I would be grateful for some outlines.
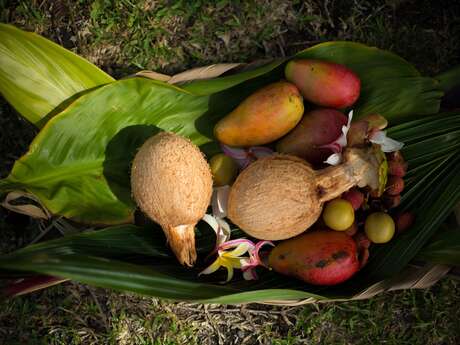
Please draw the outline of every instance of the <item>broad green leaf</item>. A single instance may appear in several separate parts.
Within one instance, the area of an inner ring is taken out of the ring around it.
[[[207,95],[219,92],[238,85],[248,80],[256,78],[268,73],[274,73],[282,77],[282,70],[273,71],[285,61],[283,60],[276,60],[272,62],[256,68],[226,76],[210,79],[198,80],[185,83],[181,85],[182,88],[196,95]]]
[[[415,114],[420,115],[434,114],[439,111],[440,101],[443,94],[436,80],[432,78],[422,77],[416,69],[406,61],[394,54],[376,48],[353,42],[327,42],[312,47],[298,53],[295,58],[319,59],[346,65],[359,75],[361,82],[361,94],[357,103],[353,106],[357,117],[372,113],[378,113],[384,116],[393,123],[401,122],[404,118]]]
[[[312,298],[316,300],[346,300],[367,291],[380,292],[382,288],[400,284],[405,279],[410,278],[405,275],[393,277],[389,280],[368,286],[357,282],[352,289],[343,285],[336,287],[314,287],[299,281],[259,268],[260,281],[241,281],[241,277],[226,285],[208,282],[204,276],[199,277],[198,272],[204,267],[186,268],[180,267],[174,258],[167,260],[161,255],[157,257],[157,249],[151,250],[151,246],[156,247],[164,246],[164,241],[160,244],[154,232],[132,226],[121,226],[109,228],[95,232],[75,234],[64,238],[30,246],[11,254],[0,257],[0,273],[4,275],[13,271],[16,275],[22,271],[25,276],[32,272],[60,277],[51,280],[71,279],[97,286],[178,300],[192,300],[197,302],[230,304],[281,300],[285,301]],[[36,277],[32,276],[27,283],[27,287],[32,290],[40,287],[34,285],[34,280],[42,281],[44,277]],[[132,261],[133,249],[141,243],[141,248],[135,264]],[[11,293],[23,292],[22,286],[11,286],[6,288]],[[201,240],[206,238],[207,234],[198,234],[198,247]]]
[[[240,291],[223,286],[217,286],[209,284],[192,282],[183,279],[179,279],[170,274],[159,272],[146,266],[136,265],[119,261],[102,258],[72,254],[66,255],[57,255],[41,253],[28,256],[26,261],[17,258],[13,261],[1,260],[0,267],[7,269],[20,270],[28,270],[60,277],[64,277],[97,286],[110,288],[118,290],[130,291],[146,295],[177,299],[206,299]]]
[[[35,194],[51,212],[88,223],[103,223],[108,224],[130,222],[135,207],[130,195],[129,171],[135,150],[148,138],[160,130],[169,130],[190,138],[195,143],[199,145],[211,140],[199,131],[212,125],[204,116],[208,116],[210,96],[199,97],[191,95],[175,87],[160,82],[142,78],[133,78],[108,84],[79,98],[60,114],[52,118],[32,142],[29,152],[16,162],[10,175],[4,180],[0,180],[0,191],[23,189]]]
[[[11,261],[0,259],[0,268],[4,269],[26,271],[32,271],[75,280],[96,286],[131,292],[163,298],[178,300],[192,300],[197,302],[230,304],[256,302],[278,299],[292,299],[313,297],[322,300],[324,297],[303,291],[286,289],[273,289],[248,291],[219,284],[212,284],[179,278],[177,272],[171,271],[169,267],[159,270],[154,266],[149,267],[127,263],[121,261],[95,257],[72,254],[66,255],[57,255],[42,253]]]
[[[160,226],[154,223],[150,225],[143,227],[128,224],[110,227],[101,230],[93,231],[88,231],[67,236],[60,238],[30,245],[16,251],[10,255],[11,258],[43,252],[44,253],[60,255],[77,254],[82,254],[107,258],[125,258],[143,256],[143,257],[168,258],[175,262],[174,256],[168,248],[164,234]],[[197,253],[207,255],[214,249],[215,241],[215,237],[214,232],[210,229],[204,221],[197,224],[195,237]]]
[[[161,228],[157,227],[152,229],[143,228],[133,225],[120,225],[96,231],[85,232],[39,243],[30,245],[24,248],[18,250],[11,255],[12,258],[23,255],[29,255],[42,252],[50,254],[64,255],[75,254],[82,254],[110,258],[140,256],[145,256],[161,258],[172,258],[167,246]]]
[[[129,175],[130,164],[138,147],[149,137],[161,130],[172,131],[189,138],[206,152],[214,152],[215,148],[211,141],[214,124],[247,96],[267,81],[265,78],[255,78],[246,82],[243,87],[236,86],[220,93],[204,96],[197,96],[177,87],[161,82],[143,78],[133,78],[114,82],[85,94],[49,121],[32,143],[28,153],[16,162],[8,178],[0,181],[0,193],[17,189],[26,190],[37,196],[52,213],[88,223],[117,224],[131,222],[135,206],[131,198]]]
[[[301,287],[306,285],[292,279],[286,281],[285,277],[262,271],[263,280],[269,274],[268,282],[271,288],[267,289],[267,283],[239,281],[224,285],[206,281],[217,277],[199,277],[198,273],[205,267],[205,262],[199,262],[200,267],[190,268],[181,267],[166,248],[165,239],[158,230],[125,225],[96,231],[71,235],[63,238],[32,245],[7,255],[0,257],[0,270],[12,271],[32,272],[76,280],[97,286],[179,300],[195,300],[210,303],[242,303],[278,299],[313,298],[320,299],[325,297],[312,292],[302,291]],[[207,243],[210,237],[214,242],[214,236],[210,233],[197,233],[197,248],[202,260],[212,249]]]
[[[104,84],[111,83],[114,79],[88,61],[52,42],[34,33],[26,32],[6,24],[0,24],[0,91],[6,99],[20,114],[31,122],[40,127],[44,124],[46,116],[59,105],[73,96],[81,92]]]

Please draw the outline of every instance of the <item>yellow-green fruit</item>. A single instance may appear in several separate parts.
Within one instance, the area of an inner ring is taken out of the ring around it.
[[[219,186],[229,185],[233,182],[237,175],[238,171],[238,167],[234,160],[230,157],[222,153],[213,156],[209,161],[213,177],[214,185]]]
[[[383,212],[376,212],[371,214],[366,218],[365,225],[365,232],[370,241],[374,243],[385,243],[390,241],[394,235],[395,231],[395,224],[391,216]]]
[[[323,211],[323,219],[326,225],[330,228],[337,231],[345,231],[353,224],[354,220],[354,211],[351,203],[345,200],[341,199],[336,199],[327,203],[327,204]]]
[[[274,141],[282,137],[295,127],[302,117],[304,109],[302,96],[297,88],[294,84],[283,81],[270,84],[258,90],[247,98],[235,109],[218,122],[214,129],[214,134],[218,141],[230,146],[244,146],[263,145]]]

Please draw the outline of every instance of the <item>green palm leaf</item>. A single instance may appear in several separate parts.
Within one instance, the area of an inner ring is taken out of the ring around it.
[[[444,229],[430,239],[430,243],[417,254],[416,259],[440,264],[456,266],[460,266],[460,227],[456,226],[448,229]]]
[[[40,127],[45,124],[47,115],[63,102],[81,92],[104,84],[111,83],[114,79],[98,68],[84,59],[52,42],[36,34],[23,31],[6,24],[0,24],[0,92],[6,99],[20,114],[31,122]]]
[[[401,270],[413,259],[446,219],[455,205],[460,201],[460,176],[458,172],[460,168],[460,132],[454,127],[441,134],[433,134],[427,129],[426,124],[431,122],[431,128],[435,129],[443,127],[444,121],[453,121],[459,118],[460,114],[440,114],[420,122],[415,121],[411,127],[409,123],[389,129],[390,136],[402,141],[411,141],[412,136],[419,138],[420,142],[403,148],[403,153],[409,163],[409,171],[408,175],[415,183],[409,184],[403,195],[402,208],[413,210],[417,217],[414,226],[406,233],[385,245],[376,248],[363,274],[370,280],[374,281],[383,279],[393,275]],[[436,152],[438,158],[434,162],[430,162]],[[416,144],[416,149],[412,146]]]

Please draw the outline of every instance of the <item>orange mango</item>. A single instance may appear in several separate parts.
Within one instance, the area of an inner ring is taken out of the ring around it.
[[[263,145],[274,141],[282,137],[297,125],[303,114],[304,109],[302,96],[296,86],[291,83],[284,81],[274,83],[270,84],[258,90],[247,98],[241,103],[234,110],[219,121],[214,128],[214,134],[217,140],[224,144],[231,146],[246,146]]]
[[[285,72],[286,79],[297,86],[305,99],[315,104],[326,107],[341,109],[353,105],[360,95],[360,87],[361,85],[359,77],[351,70],[344,65],[318,60],[300,59],[302,60],[292,60],[286,65]]]

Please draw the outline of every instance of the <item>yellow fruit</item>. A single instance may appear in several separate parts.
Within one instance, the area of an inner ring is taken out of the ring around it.
[[[210,165],[214,183],[215,186],[219,186],[230,185],[234,180],[237,175],[238,171],[238,167],[234,160],[230,157],[222,153],[213,156],[210,160]]]
[[[390,241],[394,235],[395,231],[395,224],[391,216],[383,212],[375,212],[368,216],[365,222],[365,232],[370,241],[374,243],[385,243]]]
[[[330,228],[334,230],[340,231],[344,231],[348,229],[352,225],[354,221],[354,212],[353,207],[351,203],[345,200],[341,199],[336,199],[329,202],[324,209],[323,214],[323,219],[326,225]]]
[[[258,90],[252,94],[237,106],[232,112],[228,114],[217,123],[214,129],[215,136],[218,141],[230,146],[246,146],[263,145],[277,140],[286,134],[295,127],[302,117],[304,110],[303,99],[295,85],[284,81],[274,83],[270,84]]]

